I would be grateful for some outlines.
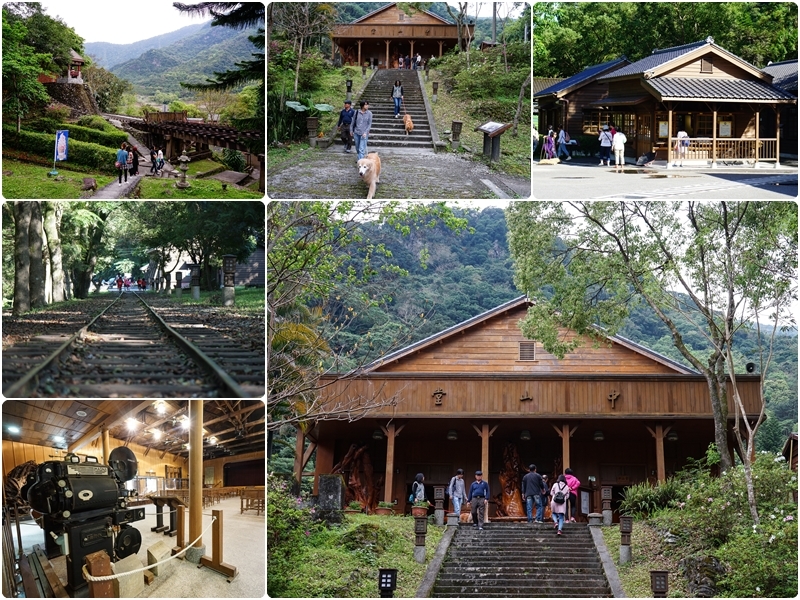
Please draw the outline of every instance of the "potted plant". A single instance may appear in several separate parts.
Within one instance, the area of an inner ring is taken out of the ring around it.
[[[423,517],[427,515],[429,504],[426,500],[418,500],[413,503],[411,511],[413,517]]]
[[[345,513],[350,514],[356,514],[362,512],[362,507],[359,502],[354,500],[354,501],[349,502],[347,506],[344,510]]]
[[[317,132],[319,125],[319,118],[322,112],[330,112],[334,110],[334,106],[327,104],[314,104],[309,100],[305,105],[300,102],[294,101],[286,101],[284,105],[298,112],[307,112],[308,116],[306,117],[310,146],[314,148],[316,144]]]
[[[377,506],[375,510],[375,515],[389,516],[393,514],[394,505],[392,502],[380,501]]]

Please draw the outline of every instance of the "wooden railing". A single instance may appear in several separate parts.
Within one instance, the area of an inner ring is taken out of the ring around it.
[[[745,163],[754,164],[759,161],[777,161],[777,138],[719,138],[715,140],[711,138],[682,138],[672,137],[670,140],[672,161],[691,160],[715,161],[724,163]]]

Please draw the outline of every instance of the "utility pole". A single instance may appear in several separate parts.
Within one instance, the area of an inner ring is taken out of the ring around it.
[[[496,22],[497,6],[497,2],[492,2],[493,6],[492,29],[492,44],[494,45],[496,42]]]

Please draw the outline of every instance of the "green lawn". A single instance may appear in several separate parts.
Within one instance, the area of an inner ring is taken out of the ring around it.
[[[222,164],[209,159],[202,159],[197,161],[190,161],[188,164],[187,177],[195,176],[201,173],[208,172],[221,167],[224,168]]]
[[[263,315],[265,308],[265,293],[264,288],[246,288],[243,286],[235,286],[235,307],[241,312],[257,314]],[[200,291],[200,300],[193,300],[190,289],[183,289],[180,301],[182,304],[206,306],[222,306],[222,290],[206,291]],[[169,297],[178,302],[177,297],[174,293]]]
[[[74,171],[57,165],[56,169],[65,180],[57,181],[46,174],[53,168],[37,164],[19,161],[4,156],[2,164],[2,196],[7,199],[27,198],[61,199],[79,199],[84,194],[91,193],[81,191],[83,177],[93,177],[97,182],[98,190],[114,180],[113,176]]]
[[[168,179],[143,177],[134,196],[141,199],[187,199],[198,198],[221,199],[264,199],[264,194],[260,192],[251,192],[237,189],[229,185],[226,191],[222,191],[222,182],[215,179],[203,179],[189,178],[190,187],[186,189],[180,189],[175,186],[177,180],[173,178]]]

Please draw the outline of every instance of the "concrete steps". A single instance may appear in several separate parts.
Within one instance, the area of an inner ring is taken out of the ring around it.
[[[611,592],[587,525],[570,523],[564,525],[563,534],[558,536],[551,522],[543,524],[513,523],[488,523],[481,532],[470,525],[460,525],[452,542],[433,589],[433,597],[557,597],[561,598],[612,597]]]

